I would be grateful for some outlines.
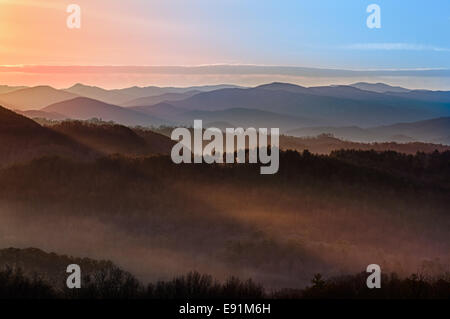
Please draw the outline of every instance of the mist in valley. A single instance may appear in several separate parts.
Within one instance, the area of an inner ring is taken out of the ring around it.
[[[273,176],[260,176],[258,164],[198,165],[174,165],[168,156],[163,155],[141,158],[128,158],[116,155],[85,164],[57,158],[46,158],[1,170],[0,210],[1,214],[0,243],[2,247],[37,247],[46,251],[112,261],[145,282],[166,279],[194,270],[225,280],[231,275],[252,279],[270,289],[305,287],[316,273],[332,276],[364,271],[368,264],[379,263],[384,272],[395,272],[401,275],[422,272],[431,275],[448,271],[450,217],[448,213],[448,153],[417,156],[395,155],[388,157],[369,152],[346,152],[323,156],[288,151],[281,153],[280,172]],[[379,168],[371,168],[371,162],[378,164]]]

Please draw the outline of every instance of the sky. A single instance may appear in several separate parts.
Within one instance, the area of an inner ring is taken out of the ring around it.
[[[446,0],[348,0],[344,1],[328,0],[258,0],[11,0],[0,0],[0,84],[23,85],[49,84],[58,87],[66,87],[79,82],[111,88],[135,85],[168,85],[181,86],[224,83],[252,85],[275,81],[286,81],[305,85],[342,84],[363,80],[372,82],[379,81],[415,88],[450,89],[450,76],[448,72],[433,76],[426,72],[431,69],[450,69],[450,1]],[[260,72],[264,66],[281,66],[347,70],[415,70],[414,74],[393,73],[386,75],[364,73],[347,76],[323,74],[297,73],[287,75],[272,69],[268,74]],[[66,21],[70,14],[65,11],[70,3],[81,7],[81,29],[68,29]],[[369,14],[366,10],[371,3],[380,6],[381,28],[368,28],[366,21]],[[187,67],[233,65],[232,72],[217,73],[214,67],[206,68],[204,72],[190,72]],[[183,72],[176,73],[171,68],[147,69],[138,66],[184,66]],[[120,67],[116,70],[87,69],[89,67],[103,66]],[[255,67],[249,72],[247,67],[239,69],[239,65]]]

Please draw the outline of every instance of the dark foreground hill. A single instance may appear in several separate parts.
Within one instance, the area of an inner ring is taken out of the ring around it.
[[[65,121],[49,126],[43,126],[32,120],[4,108],[0,107],[0,167],[27,162],[31,160],[48,156],[55,156],[62,157],[77,161],[91,161],[102,155],[118,153],[130,156],[146,156],[154,154],[169,154],[174,143],[167,137],[149,130],[137,128],[133,130],[127,127],[111,123],[98,122]]]
[[[169,154],[174,143],[168,137],[153,132],[149,130],[137,129],[131,129],[128,127],[111,123],[96,123],[76,121],[65,121],[58,124],[50,126],[52,130],[63,134],[82,144],[106,154],[112,154],[116,153],[125,154],[129,156],[142,156],[154,154]]]
[[[89,160],[95,158],[99,154],[94,150],[80,144],[66,136],[47,128],[41,126],[32,120],[4,108],[0,106],[0,166],[10,165],[10,164],[26,162],[32,159],[47,156],[58,156],[70,158],[76,160]]]
[[[78,264],[86,277],[95,273],[116,267],[111,261],[98,261],[87,258],[78,258],[65,255],[59,255],[55,253],[48,253],[36,248],[19,249],[13,248],[0,249],[0,269],[5,270],[9,268],[23,271],[24,275],[32,278],[36,273],[42,279],[56,288],[62,288],[66,281],[68,275],[66,271],[67,267],[72,264]]]

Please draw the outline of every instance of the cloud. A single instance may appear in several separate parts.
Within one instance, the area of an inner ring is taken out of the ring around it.
[[[429,45],[418,44],[408,43],[357,43],[344,46],[343,49],[358,50],[386,50],[390,51],[395,50],[400,51],[427,51],[446,52],[450,52],[450,48],[446,48]]]
[[[212,65],[190,66],[86,66],[56,66],[34,65],[26,65],[12,66],[0,65],[0,73],[54,74],[64,74],[68,75],[81,74],[96,74],[101,75],[124,74],[135,75],[139,74],[154,75],[190,75],[201,75],[205,76],[218,75],[244,76],[255,75],[267,75],[311,77],[348,77],[371,76],[403,76],[450,77],[450,69],[384,69],[362,70],[334,69],[329,69],[289,66],[247,65]]]

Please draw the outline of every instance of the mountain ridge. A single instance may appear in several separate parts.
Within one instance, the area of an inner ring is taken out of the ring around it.
[[[34,121],[5,108],[0,107],[0,167],[15,163],[22,163],[45,156],[59,156],[82,161],[91,160],[95,158],[99,155],[97,151],[93,150],[86,146],[76,142],[69,137],[42,126]]]
[[[94,118],[99,118],[106,121],[113,121],[120,124],[135,126],[140,125],[146,126],[153,125],[160,125],[167,122],[166,120],[157,118],[129,109],[115,105],[102,102],[97,100],[84,97],[78,97],[73,99],[53,104],[46,107],[40,110],[46,112],[54,112],[66,116],[71,119],[86,120]]]
[[[402,122],[389,125],[378,126],[366,128],[362,128],[357,126],[343,127],[307,127],[291,130],[286,134],[299,137],[312,136],[316,136],[322,134],[331,134],[339,138],[360,142],[382,142],[395,141],[399,142],[414,141],[429,143],[437,143],[450,145],[450,117],[440,117],[431,119],[413,122]]]
[[[363,90],[371,91],[379,93],[396,92],[401,93],[407,92],[409,92],[412,90],[397,86],[392,86],[381,82],[375,83],[362,82],[359,82],[355,83],[349,85]]]
[[[14,91],[0,95],[0,101],[6,103],[9,108],[17,109],[22,111],[34,109],[39,109],[55,103],[61,102],[66,100],[78,97],[78,95],[56,89],[50,86],[36,86],[34,87],[26,88]]]

